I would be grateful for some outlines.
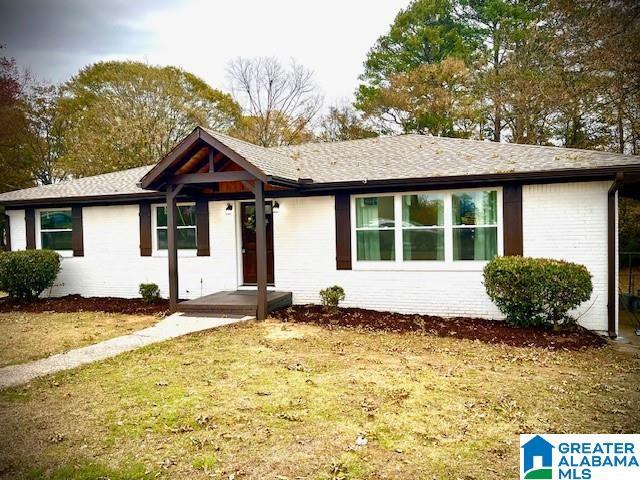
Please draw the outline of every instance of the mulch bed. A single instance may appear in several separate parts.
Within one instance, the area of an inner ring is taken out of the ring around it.
[[[82,297],[78,295],[70,295],[65,297],[47,298],[40,298],[26,304],[13,302],[7,298],[0,298],[0,312],[17,312],[40,313],[47,312],[66,313],[96,311],[110,313],[114,313],[138,315],[153,315],[166,313],[169,309],[169,300],[160,299],[157,303],[151,304],[147,303],[141,299],[132,299],[109,297]]]
[[[508,326],[504,322],[474,318],[445,318],[434,316],[384,312],[354,308],[340,308],[334,311],[326,311],[322,306],[314,305],[292,307],[273,312],[271,316],[277,319],[312,324],[362,328],[368,330],[381,330],[397,332],[415,331],[445,337],[451,337],[482,341],[487,343],[502,344],[518,347],[541,347],[555,350],[560,349],[574,350],[601,347],[607,344],[607,340],[599,335],[580,327],[567,331],[556,332]]]

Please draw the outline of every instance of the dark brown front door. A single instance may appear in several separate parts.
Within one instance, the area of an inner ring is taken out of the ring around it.
[[[257,262],[255,222],[255,203],[241,202],[242,242],[243,283],[246,285],[257,284]],[[273,285],[274,281],[273,233],[273,218],[271,202],[265,202],[267,243],[267,282]]]

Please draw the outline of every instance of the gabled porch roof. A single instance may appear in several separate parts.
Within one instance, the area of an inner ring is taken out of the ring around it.
[[[195,180],[196,173],[200,179],[199,183],[216,183],[224,180],[223,172],[245,171],[253,178],[267,184],[286,186],[294,186],[298,184],[298,173],[289,156],[200,127],[196,127],[193,131],[147,173],[140,181],[141,188],[148,190],[163,190],[171,178],[180,177],[185,180]],[[201,174],[210,173],[209,179]],[[233,178],[229,173],[228,178]]]

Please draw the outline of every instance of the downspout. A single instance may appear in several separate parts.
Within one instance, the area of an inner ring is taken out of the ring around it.
[[[607,202],[608,202],[607,217],[607,229],[608,233],[607,238],[607,254],[608,276],[608,301],[607,306],[608,328],[608,336],[613,339],[617,338],[616,323],[616,314],[618,298],[617,291],[618,282],[616,269],[617,261],[617,250],[616,246],[617,234],[617,224],[616,220],[617,214],[617,209],[616,194],[623,183],[624,177],[623,172],[618,172],[614,181],[608,191]]]

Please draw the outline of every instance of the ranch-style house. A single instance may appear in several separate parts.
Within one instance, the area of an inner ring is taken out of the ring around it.
[[[617,335],[617,206],[620,195],[640,197],[640,156],[551,147],[498,143],[417,135],[405,135],[340,142],[264,148],[198,126],[158,164],[0,194],[0,205],[5,206],[8,225],[6,243],[9,250],[52,248],[63,256],[61,272],[49,295],[64,295],[137,297],[140,283],[156,282],[175,310],[202,312],[249,313],[263,319],[270,310],[292,304],[318,303],[320,289],[336,284],[346,289],[343,306],[445,316],[466,316],[498,319],[502,316],[485,293],[481,273],[486,262],[496,255],[520,255],[563,259],[584,264],[593,276],[593,297],[573,312],[585,328]]]

